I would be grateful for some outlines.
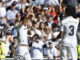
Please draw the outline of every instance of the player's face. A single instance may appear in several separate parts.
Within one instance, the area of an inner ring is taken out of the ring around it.
[[[26,27],[28,23],[27,20],[24,20],[23,23]]]

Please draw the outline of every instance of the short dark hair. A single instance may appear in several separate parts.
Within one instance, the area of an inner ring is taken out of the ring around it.
[[[40,39],[40,36],[38,34],[34,34],[33,38],[36,37],[38,39]]]
[[[27,9],[31,7],[27,6],[24,8]]]
[[[37,22],[33,22],[32,25],[37,24]]]
[[[17,37],[13,37],[13,39],[17,39]]]
[[[65,9],[65,13],[69,16],[73,16],[73,18],[76,11],[75,8],[71,6],[67,6],[66,11]]]
[[[14,2],[10,5],[12,6],[16,6],[17,2],[16,1],[12,1]]]
[[[51,42],[48,43],[49,45],[53,43]]]

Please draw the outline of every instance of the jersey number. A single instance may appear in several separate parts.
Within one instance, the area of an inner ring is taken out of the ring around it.
[[[74,35],[74,26],[72,25],[69,26],[70,31],[69,34],[70,36]]]

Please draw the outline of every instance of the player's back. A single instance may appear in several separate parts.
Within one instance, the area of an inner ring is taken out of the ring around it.
[[[64,42],[69,42],[70,43],[74,41],[74,42],[78,42],[76,41],[77,37],[76,39],[76,34],[78,26],[78,22],[79,24],[78,20],[72,17],[67,17],[67,18],[62,21],[62,22],[64,29],[64,40],[63,38]]]

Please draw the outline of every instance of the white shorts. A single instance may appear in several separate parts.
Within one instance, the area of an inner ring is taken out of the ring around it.
[[[78,56],[77,51],[77,47],[75,46],[71,47],[67,46],[63,46],[62,45],[61,50],[60,60],[68,60],[68,57],[72,58],[70,59],[73,60],[77,60]]]
[[[27,48],[27,47],[24,46],[20,46],[16,49],[15,54],[15,60],[31,60],[30,54]]]

